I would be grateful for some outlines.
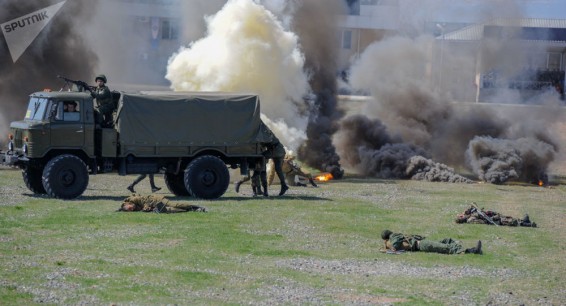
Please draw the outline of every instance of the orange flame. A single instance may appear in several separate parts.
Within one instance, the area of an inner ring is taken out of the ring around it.
[[[328,181],[333,179],[333,177],[331,173],[323,173],[318,175],[314,178],[318,181],[319,181],[323,182]]]
[[[544,184],[545,183],[541,180],[539,180],[538,184],[539,186],[543,186]]]

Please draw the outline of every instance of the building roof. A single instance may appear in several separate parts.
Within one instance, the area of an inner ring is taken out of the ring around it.
[[[484,38],[486,28],[519,28],[542,29],[551,29],[559,32],[558,35],[554,35],[550,40],[543,37],[538,39],[531,37],[526,37],[519,38],[525,40],[540,40],[557,42],[562,43],[566,43],[566,31],[566,19],[551,19],[529,18],[518,19],[496,18],[481,24],[473,24],[460,29],[437,37],[437,39],[468,41],[476,41]]]

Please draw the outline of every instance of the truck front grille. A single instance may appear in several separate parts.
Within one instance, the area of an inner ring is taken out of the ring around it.
[[[14,132],[14,142],[15,148],[21,148],[23,145],[22,132],[23,131],[19,129],[15,129]]]

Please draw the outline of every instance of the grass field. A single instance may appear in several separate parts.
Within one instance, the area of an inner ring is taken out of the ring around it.
[[[135,213],[114,212],[127,194],[126,186],[133,180],[134,176],[103,175],[91,176],[89,186],[84,195],[76,200],[66,201],[34,196],[25,188],[20,171],[2,168],[0,172],[0,305],[58,304],[135,305],[173,304],[184,305],[252,304],[257,305],[286,304],[389,305],[393,304],[430,305],[566,305],[566,224],[566,185],[555,178],[552,186],[431,183],[418,181],[392,181],[351,177],[321,184],[319,188],[293,187],[285,197],[252,198],[250,185],[243,186],[241,194],[236,194],[231,186],[226,196],[214,201],[183,199],[205,207],[210,211],[175,214]],[[382,245],[379,235],[383,229],[423,235],[436,240],[451,236],[470,248],[480,238],[484,243],[484,255],[446,255],[427,253],[386,254],[379,252]],[[481,207],[517,217],[528,213],[539,228],[505,227],[454,224],[454,217],[473,201]],[[138,189],[143,194],[149,193],[149,183],[143,180]],[[156,178],[158,185],[164,187],[163,179]],[[159,194],[169,195],[164,188]]]

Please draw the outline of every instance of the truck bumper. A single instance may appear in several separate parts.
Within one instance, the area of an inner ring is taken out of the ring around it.
[[[2,161],[2,165],[9,166],[14,166],[18,165],[20,161],[20,157],[14,154],[14,151],[12,151],[4,152],[0,151],[1,161]]]

